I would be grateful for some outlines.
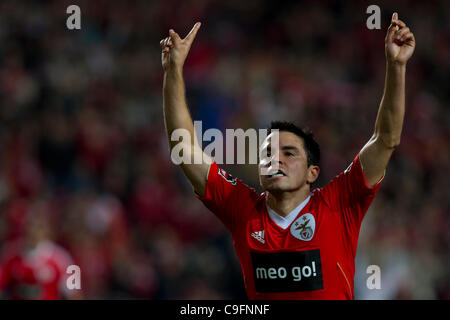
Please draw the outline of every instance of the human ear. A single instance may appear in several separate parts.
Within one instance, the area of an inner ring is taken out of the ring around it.
[[[314,165],[310,165],[307,172],[307,183],[311,184],[315,182],[316,181],[318,177],[320,172],[320,168],[319,167]]]

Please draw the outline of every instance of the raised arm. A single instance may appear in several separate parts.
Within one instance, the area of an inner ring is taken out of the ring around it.
[[[164,72],[163,95],[163,108],[166,132],[169,142],[170,154],[176,145],[187,154],[183,154],[183,159],[186,159],[180,165],[182,169],[194,188],[195,192],[201,195],[205,195],[207,176],[211,160],[204,154],[197,141],[192,120],[186,103],[184,82],[182,73],[184,62],[201,24],[198,21],[187,36],[183,40],[173,29],[169,30],[169,37],[163,39],[160,43],[162,50],[162,64]],[[187,133],[188,138],[181,141],[171,136],[175,130],[182,133],[185,138]],[[194,156],[197,152],[195,159],[204,159],[198,164],[194,164]]]
[[[412,55],[415,47],[415,39],[413,34],[403,21],[398,20],[398,14],[394,12],[385,40],[386,68],[385,86],[383,95],[376,119],[374,134],[368,142],[362,149],[360,153],[360,161],[363,169],[363,173],[370,188],[380,181],[383,176],[389,160],[395,148],[400,142],[402,128],[405,110],[405,82],[406,64],[408,60]]]

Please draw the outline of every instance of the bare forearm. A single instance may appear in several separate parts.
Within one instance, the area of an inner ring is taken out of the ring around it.
[[[187,105],[185,95],[185,87],[181,70],[171,70],[164,73],[163,94],[163,108],[165,125],[170,147],[171,149],[176,142],[171,141],[171,135],[174,129],[185,129],[189,131],[191,137],[194,137],[194,129],[193,124]]]
[[[378,183],[383,176],[390,158],[395,148],[400,142],[401,134],[405,112],[405,83],[406,63],[412,55],[415,47],[415,41],[414,36],[404,22],[398,19],[398,13],[395,12],[392,17],[391,24],[388,29],[385,41],[386,65],[386,71],[385,86],[376,121],[374,134],[360,152],[360,161],[368,186],[373,186]]]
[[[200,146],[197,142],[193,122],[188,109],[185,96],[185,87],[182,73],[183,65],[190,47],[201,24],[196,23],[190,33],[182,40],[174,30],[169,30],[170,36],[160,41],[162,52],[162,64],[164,72],[163,93],[163,109],[165,125],[171,152],[172,161],[180,165],[184,173],[191,183],[196,193],[200,195],[205,195],[207,178],[211,162],[211,159],[204,154]],[[179,129],[185,130],[178,135],[175,136],[172,142],[172,135],[174,131]],[[181,137],[181,141],[177,140]]]
[[[375,127],[375,135],[389,148],[393,148],[399,144],[400,142],[402,128],[405,111],[405,81],[406,65],[387,62],[386,65],[386,71],[385,86],[383,95],[378,112]]]

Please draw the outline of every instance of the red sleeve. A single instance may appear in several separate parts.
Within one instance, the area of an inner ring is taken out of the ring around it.
[[[325,201],[332,211],[339,211],[342,216],[343,225],[349,233],[357,236],[359,232],[360,226],[365,215],[379,188],[382,178],[374,187],[368,187],[367,182],[364,176],[358,154],[346,170],[341,173],[328,183],[320,192],[324,201]]]
[[[238,208],[242,208],[246,200],[250,199],[249,194],[256,193],[239,179],[235,178],[221,168],[214,162],[210,166],[208,177],[205,196],[196,195],[205,205],[208,208],[216,215],[230,232],[233,232],[237,223],[238,213],[241,217],[245,213],[245,210],[238,210]]]

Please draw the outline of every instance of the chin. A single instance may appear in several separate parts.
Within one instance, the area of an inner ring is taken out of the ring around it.
[[[288,191],[289,189],[288,187],[282,184],[276,183],[270,183],[263,186],[266,191],[273,192],[279,192]]]

